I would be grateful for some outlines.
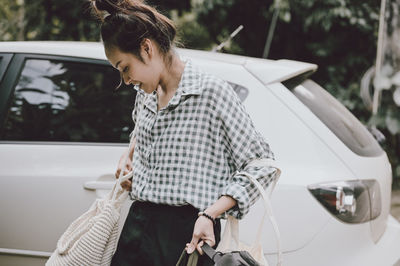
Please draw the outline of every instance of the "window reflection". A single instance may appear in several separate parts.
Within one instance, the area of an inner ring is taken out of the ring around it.
[[[63,74],[68,70],[64,68],[62,63],[55,63],[45,60],[28,60],[22,73],[18,84],[15,90],[15,97],[20,106],[23,100],[32,105],[50,105],[50,108],[62,110],[66,109],[69,103],[69,99],[68,93],[62,90],[61,86],[67,82],[63,79],[60,85],[55,84],[50,77]]]
[[[113,90],[119,82],[119,73],[109,66],[100,64],[88,64],[50,60],[31,59],[26,61],[15,89],[5,126],[1,137],[5,140],[57,141],[114,142],[126,141],[133,126],[131,119],[131,114],[134,103],[136,90],[125,87],[120,88],[117,93]]]

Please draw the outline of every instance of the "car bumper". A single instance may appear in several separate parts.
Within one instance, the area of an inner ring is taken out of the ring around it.
[[[302,248],[292,252],[283,253],[283,266],[294,265],[298,266],[307,265],[317,265],[334,266],[338,265],[361,266],[374,266],[378,265],[387,266],[400,266],[400,223],[391,216],[388,216],[387,225],[385,232],[377,243],[374,243],[366,231],[370,229],[369,224],[357,225],[351,226],[339,223],[335,220],[331,220],[319,234],[310,242]],[[267,258],[271,266],[276,264],[276,255],[268,255]],[[348,229],[341,231],[336,230],[341,226]],[[339,236],[336,232],[341,232]]]

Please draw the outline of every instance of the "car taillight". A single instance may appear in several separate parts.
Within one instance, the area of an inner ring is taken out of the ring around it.
[[[357,180],[353,181],[345,181],[312,185],[308,186],[309,190],[316,199],[334,216],[344,222],[349,223],[363,223],[374,219],[380,215],[381,211],[381,200],[379,183],[375,180]]]

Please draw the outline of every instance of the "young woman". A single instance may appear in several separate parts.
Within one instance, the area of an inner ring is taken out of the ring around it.
[[[101,33],[106,55],[110,63],[120,71],[123,82],[135,85],[138,91],[132,116],[137,129],[132,149],[126,152],[129,154],[128,170],[133,170],[134,179],[123,184],[124,188],[129,189],[134,200],[127,218],[111,265],[175,265],[184,247],[190,254],[196,249],[201,253],[201,245],[206,241],[211,247],[219,243],[220,225],[219,218],[232,215],[239,219],[245,215],[258,196],[255,187],[237,171],[246,171],[256,177],[262,185],[267,186],[274,177],[275,169],[267,166],[254,167],[248,162],[264,158],[275,158],[269,146],[257,131],[239,99],[228,83],[197,68],[190,60],[182,61],[174,49],[176,29],[171,21],[151,7],[139,1],[129,0],[93,0],[93,8],[102,17]],[[212,265],[211,260],[201,255],[199,265]],[[123,165],[121,158],[116,175],[118,177]]]

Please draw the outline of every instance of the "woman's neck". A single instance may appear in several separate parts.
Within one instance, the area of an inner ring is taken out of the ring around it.
[[[175,53],[173,53],[171,57],[171,63],[170,65],[165,67],[161,74],[160,79],[160,84],[162,93],[161,94],[165,96],[171,96],[171,99],[173,95],[174,95],[177,88],[181,79],[184,69],[185,65]],[[160,88],[156,90],[158,92]]]

